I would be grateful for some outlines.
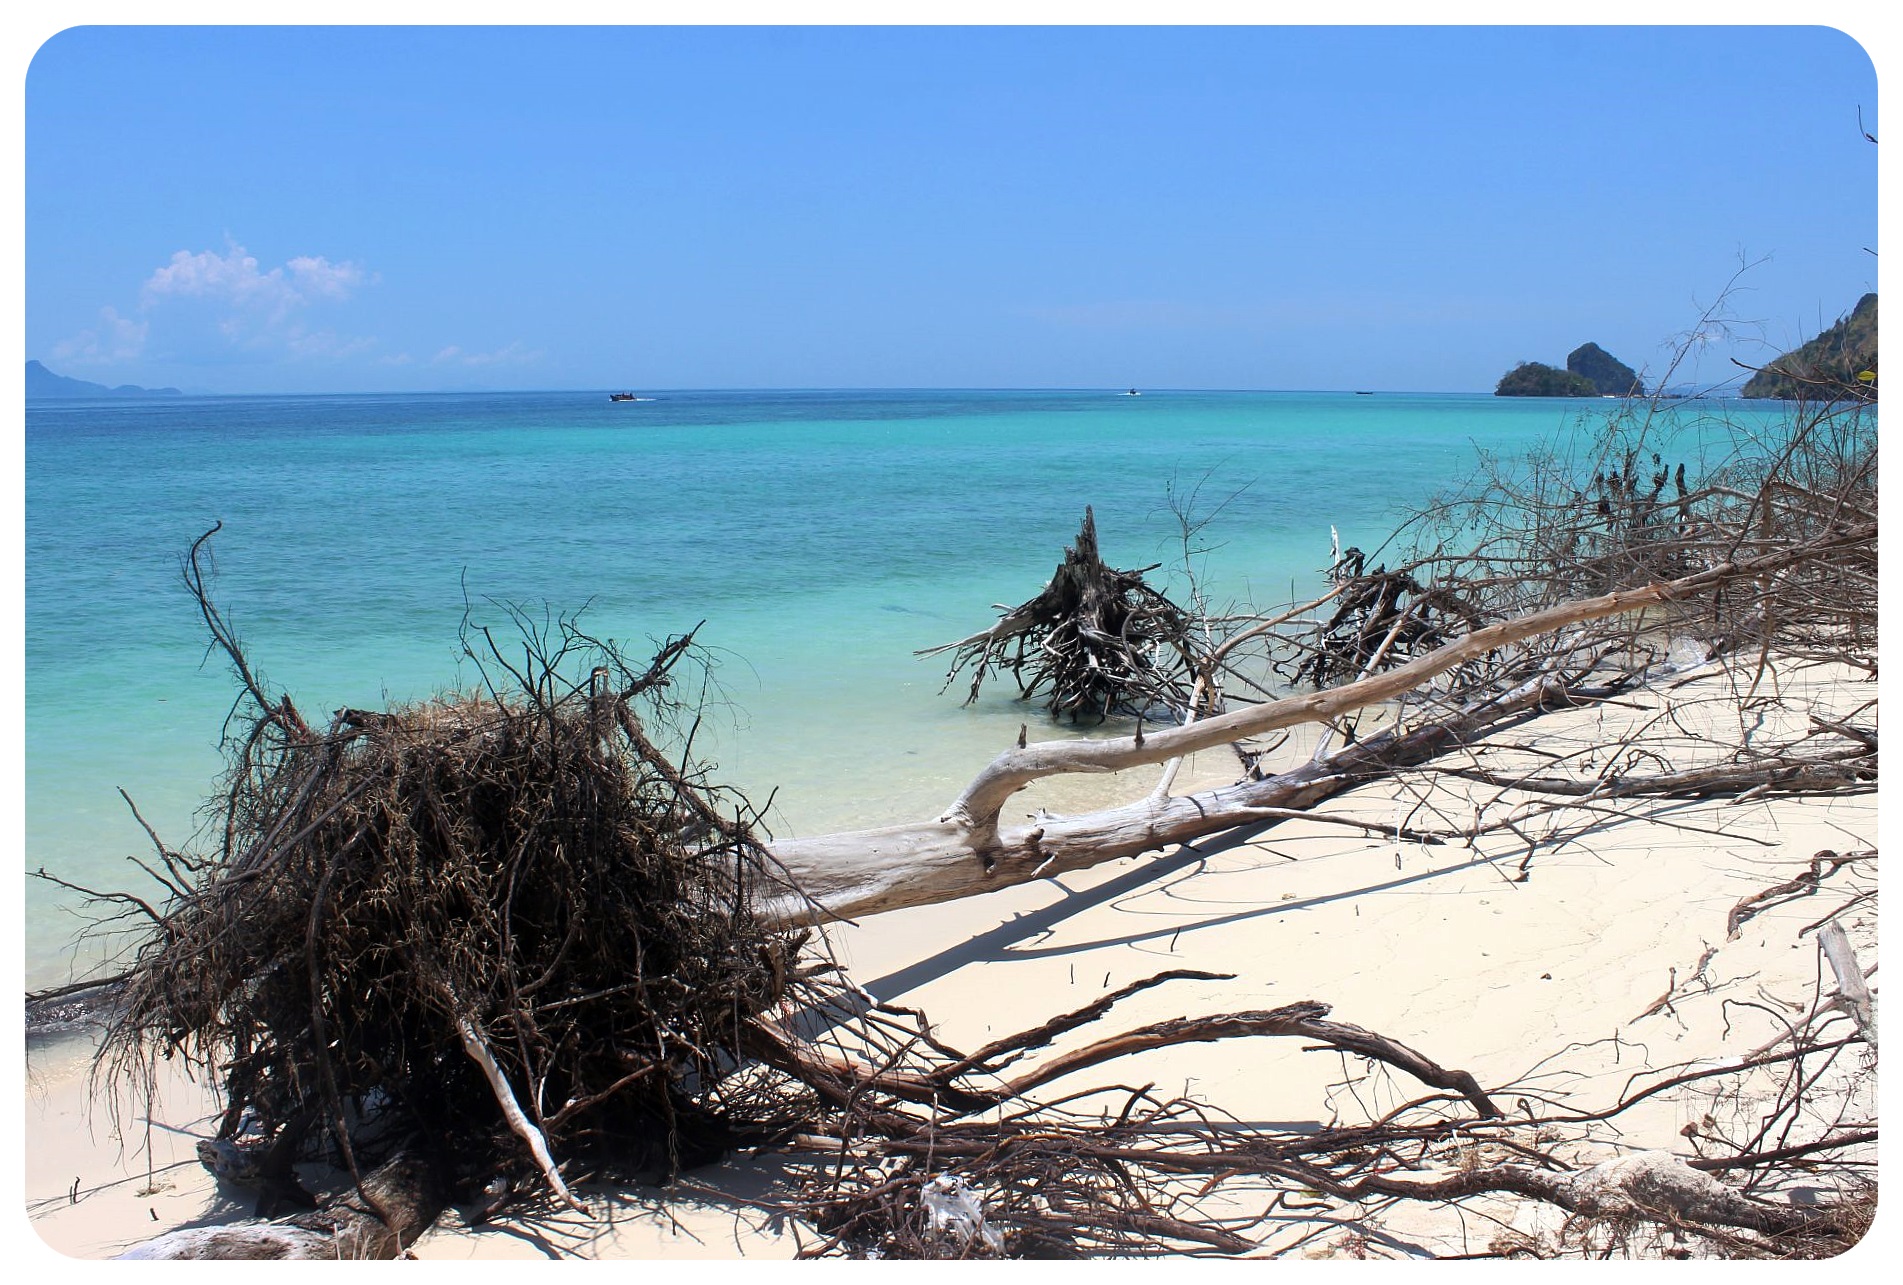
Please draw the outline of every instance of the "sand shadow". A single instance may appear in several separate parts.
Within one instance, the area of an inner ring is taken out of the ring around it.
[[[1024,914],[919,961],[864,984],[864,990],[885,1003],[973,963],[1034,959],[1077,954],[1106,946],[1135,945],[1227,925],[1302,911],[1501,864],[1507,858],[1477,854],[1470,860],[1318,896],[1271,904],[1156,929],[1051,947],[1014,948],[1085,911],[1136,892],[1153,890],[1155,885],[1207,859],[1245,845],[1282,822],[1281,818],[1224,832],[1137,867],[1093,888],[1070,893],[1048,906]],[[1635,818],[1625,815],[1598,817],[1552,841],[1538,844],[1539,855],[1546,855]],[[1657,822],[1708,801],[1696,799],[1658,800],[1642,814],[1644,819]],[[1747,834],[1713,836],[1760,844],[1765,841]],[[1046,882],[1064,887],[1055,877]],[[1521,879],[1503,875],[1511,883]]]
[[[1226,832],[1201,846],[1187,845],[1166,857],[1149,862],[1093,888],[1073,892],[1046,907],[1017,916],[999,926],[914,963],[863,984],[866,991],[885,1003],[973,963],[1042,958],[1079,953],[1105,946],[1130,945],[1244,921],[1295,912],[1497,864],[1498,859],[1479,855],[1468,861],[1311,898],[1281,902],[1158,929],[1046,948],[1012,949],[1028,939],[1048,933],[1055,926],[1087,910],[1150,887],[1209,858],[1246,844],[1273,826],[1273,822]]]

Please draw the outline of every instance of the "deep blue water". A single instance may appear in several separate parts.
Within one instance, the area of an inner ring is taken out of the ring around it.
[[[216,739],[234,690],[179,579],[179,556],[216,520],[217,592],[259,669],[314,715],[474,682],[456,644],[467,593],[477,622],[502,621],[490,599],[585,614],[594,633],[627,641],[704,625],[727,701],[703,741],[727,778],[759,798],[776,788],[781,832],[896,822],[937,812],[974,770],[1012,739],[1026,712],[1001,691],[969,711],[940,689],[942,667],[911,652],[973,631],[1040,588],[1091,503],[1107,559],[1122,567],[1181,562],[1167,492],[1200,487],[1200,510],[1228,501],[1206,532],[1205,580],[1217,601],[1278,602],[1319,582],[1334,524],[1345,544],[1376,545],[1399,510],[1471,470],[1477,447],[1512,454],[1602,410],[1598,403],[1395,394],[803,391],[659,393],[653,401],[610,404],[602,394],[388,395],[32,403],[26,415],[26,861],[84,882],[122,882],[145,840],[114,790],[123,785],[168,840],[183,841],[219,768]],[[73,923],[37,883],[28,885],[28,984],[61,978]]]

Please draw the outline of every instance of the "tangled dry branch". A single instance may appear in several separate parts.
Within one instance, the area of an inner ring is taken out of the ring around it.
[[[993,672],[1010,672],[1023,700],[1042,698],[1050,715],[1068,717],[1181,713],[1189,708],[1202,651],[1189,614],[1143,580],[1150,567],[1128,572],[1109,567],[1100,556],[1093,512],[1088,505],[1078,534],[1046,586],[1036,597],[1006,612],[992,627],[964,639],[922,651],[919,655],[953,654],[946,686],[968,670],[972,673],[966,703],[975,702],[986,678]]]
[[[187,557],[186,575],[252,706],[231,732],[232,765],[217,819],[218,851],[198,856],[159,846],[167,899],[129,971],[101,1048],[100,1073],[145,1082],[154,1059],[176,1057],[215,1071],[227,1103],[216,1143],[253,1144],[280,1193],[296,1196],[288,1162],[326,1142],[358,1178],[396,1147],[420,1151],[442,1174],[466,1180],[510,1159],[531,1161],[556,1194],[573,1201],[557,1166],[599,1156],[668,1174],[731,1146],[733,1130],[773,1115],[747,1099],[748,1077],[733,1075],[747,1020],[773,1005],[820,998],[800,969],[808,934],[771,930],[753,914],[758,895],[784,891],[751,806],[657,746],[654,737],[688,709],[674,693],[693,635],[673,638],[640,668],[566,619],[543,625],[521,617],[521,657],[511,657],[485,632],[484,672],[507,680],[383,712],[345,708],[314,729],[287,697],[268,697],[204,589],[207,532]]]
[[[1664,672],[1690,639],[1691,663],[1758,652],[1748,703],[1780,657],[1875,669],[1875,423],[1827,409],[1690,480],[1625,440],[1589,477],[1551,460],[1422,517],[1400,570],[1343,568],[1345,591],[1331,618],[1286,631],[1258,618],[1214,632],[1097,555],[1092,514],[1046,592],[953,649],[953,673],[1005,668],[1057,713],[1188,712],[1191,725],[1126,740],[1023,746],[1003,754],[938,822],[799,844],[770,842],[757,810],[695,765],[691,634],[637,666],[568,619],[538,623],[518,613],[520,657],[483,630],[464,636],[484,688],[383,711],[341,710],[317,727],[258,678],[206,589],[207,532],[186,557],[186,579],[242,691],[210,852],[155,845],[161,897],[93,893],[147,928],[102,1043],[99,1075],[150,1085],[156,1059],[179,1057],[214,1074],[227,1100],[212,1160],[245,1164],[279,1201],[308,1202],[289,1170],[298,1156],[332,1155],[381,1227],[413,1226],[382,1197],[388,1176],[417,1166],[450,1196],[492,1183],[578,1205],[577,1177],[677,1170],[741,1145],[786,1147],[813,1161],[786,1209],[825,1234],[809,1253],[935,1257],[1247,1252],[1265,1221],[1321,1200],[1338,1207],[1516,1192],[1596,1222],[1666,1224],[1746,1252],[1823,1255],[1855,1241],[1862,1198],[1846,1176],[1841,1197],[1801,1211],[1753,1192],[1758,1173],[1852,1155],[1875,1131],[1846,1114],[1812,1137],[1796,1131],[1812,1085],[1867,1036],[1837,1035],[1823,1006],[1775,1052],[1633,1086],[1611,1108],[1580,1114],[1522,1084],[1485,1086],[1390,1037],[1330,1019],[1322,1002],[1149,1023],[1027,1063],[1030,1054],[1103,1019],[1123,998],[1186,974],[1163,974],[969,1053],[942,1042],[922,1014],[874,1003],[840,975],[813,923],[853,903],[854,889],[806,886],[845,847],[924,900],[942,899],[1289,814],[1365,780],[1410,768],[1463,793],[1474,814],[1438,836],[1471,841],[1495,825],[1523,831],[1546,805],[1572,815],[1637,797],[1869,789],[1877,768],[1874,706],[1822,716],[1784,740],[1751,734],[1721,763],[1661,762],[1640,743],[1561,749],[1476,743],[1547,708],[1619,697]],[[1245,1125],[1202,1103],[1111,1083],[1049,1096],[1057,1081],[1176,1044],[1287,1036],[1415,1078],[1435,1091],[1375,1120],[1303,1132]],[[1004,800],[1043,774],[1131,767],[1317,720],[1341,724],[1348,743],[1292,768],[1212,791],[1006,830]],[[1568,1159],[1541,1131],[1608,1119],[1668,1088],[1785,1068],[1772,1124],[1699,1163]],[[1197,705],[1249,647],[1263,664],[1340,686],[1224,714]],[[1392,726],[1357,737],[1345,717],[1378,705]]]

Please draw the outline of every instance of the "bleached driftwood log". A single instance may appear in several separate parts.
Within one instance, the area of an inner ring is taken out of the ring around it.
[[[970,828],[948,820],[777,842],[771,848],[805,895],[770,903],[762,913],[791,923],[843,918],[956,899],[1151,851],[1313,807],[1318,802],[1397,769],[1422,763],[1517,715],[1565,696],[1561,682],[1542,678],[1425,727],[1407,733],[1385,732],[1287,773],[1182,796],[1147,796],[1132,803],[1070,817],[1048,817],[1023,826],[993,828],[990,848],[977,849]]]
[[[1410,732],[1375,737],[1289,773],[1187,796],[1152,796],[1132,804],[1015,827],[1001,825],[1001,811],[1012,796],[1040,778],[1070,773],[1106,773],[1165,762],[1288,727],[1326,721],[1412,693],[1440,674],[1506,647],[1593,621],[1669,604],[1875,539],[1872,522],[1757,557],[1738,558],[1688,576],[1554,606],[1480,628],[1402,666],[1333,688],[1246,707],[1210,718],[1125,739],[1045,742],[1008,749],[983,769],[943,815],[934,821],[776,842],[771,851],[801,889],[763,907],[766,918],[791,923],[843,918],[950,900],[1153,850],[1264,819],[1264,809],[1300,809],[1397,767],[1416,765],[1526,709],[1567,698],[1564,686],[1549,673]]]
[[[1820,944],[1837,980],[1840,1003],[1856,1023],[1866,1042],[1874,1049],[1877,1045],[1877,1021],[1875,1001],[1844,930],[1840,924],[1833,920],[1821,929],[1819,935]]]

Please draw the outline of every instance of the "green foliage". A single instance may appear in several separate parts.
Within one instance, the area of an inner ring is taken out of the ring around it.
[[[1864,294],[1848,317],[1843,318],[1804,345],[1773,360],[1753,375],[1740,392],[1743,397],[1821,400],[1848,398],[1873,401],[1876,397],[1877,339],[1877,293]]]
[[[1582,375],[1538,362],[1522,362],[1500,379],[1495,391],[1495,396],[1586,397],[1596,396],[1598,391],[1592,380]]]

